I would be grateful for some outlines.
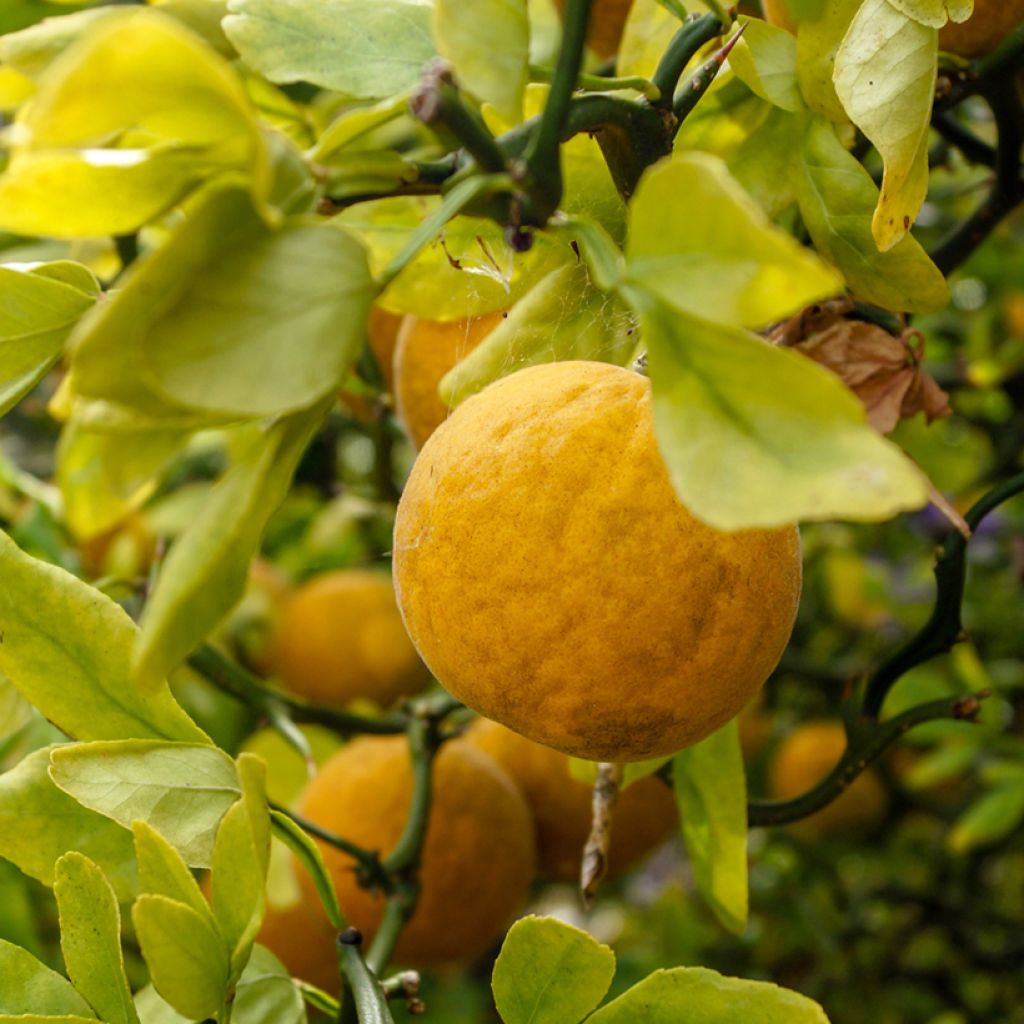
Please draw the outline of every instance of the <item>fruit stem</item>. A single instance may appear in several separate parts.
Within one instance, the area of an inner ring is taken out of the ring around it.
[[[349,986],[337,1018],[339,1024],[353,1024],[357,1021],[361,1024],[394,1024],[384,992],[378,979],[363,957],[361,951],[362,936],[355,928],[348,928],[338,937],[338,952],[339,964]]]
[[[687,65],[704,45],[724,30],[724,24],[713,14],[709,13],[698,17],[692,17],[680,27],[666,49],[652,77],[652,81],[662,95],[656,105],[668,110],[672,109],[674,95],[679,79]]]
[[[436,720],[426,716],[414,716],[409,723],[407,731],[413,775],[413,792],[409,811],[403,832],[392,851],[382,860],[386,871],[393,875],[404,872],[417,863],[427,828],[432,798],[432,770],[434,756],[441,742]]]

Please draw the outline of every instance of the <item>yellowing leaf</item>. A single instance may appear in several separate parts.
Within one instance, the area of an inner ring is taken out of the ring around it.
[[[815,16],[800,21],[797,36],[797,77],[802,97],[809,108],[836,123],[848,124],[849,119],[836,94],[833,78],[836,53],[862,0],[824,0],[823,7]]]
[[[937,73],[937,30],[922,25],[892,7],[888,0],[866,0],[854,18],[837,53],[833,76],[837,95],[850,118],[873,143],[884,161],[884,174],[879,199],[872,223],[872,232],[879,249],[886,252],[904,237],[917,215],[926,195],[928,182],[927,141]]]
[[[134,10],[103,19],[49,66],[31,103],[22,107],[12,129],[13,150],[10,164],[0,178],[0,227],[13,232],[64,237],[128,233],[165,211],[205,177],[227,171],[251,176],[256,194],[265,194],[268,172],[264,144],[243,84],[227,62],[174,20],[150,10]]]
[[[616,63],[616,70],[619,75],[651,78],[666,48],[681,26],[679,18],[665,5],[660,4],[657,0],[633,0],[624,28]]]
[[[772,323],[818,299],[833,295],[843,289],[840,276],[786,233],[774,227],[761,210],[738,185],[721,160],[702,153],[675,154],[645,172],[631,205],[627,255],[627,279],[675,308],[707,320],[754,327]]]
[[[759,96],[784,110],[795,112],[805,108],[796,80],[796,41],[790,33],[758,19],[745,21],[744,34],[729,56],[730,65],[740,79]]]
[[[476,0],[470,5],[461,0],[434,0],[433,30],[440,54],[452,64],[458,83],[480,100],[491,102],[502,116],[516,122],[521,119],[523,95],[526,86],[529,54],[529,26],[526,0]]]
[[[668,471],[680,499],[700,519],[723,531],[778,526],[800,520],[882,520],[927,502],[926,480],[909,459],[867,425],[863,406],[851,392],[829,372],[791,350],[777,348],[737,328],[702,321],[633,286],[627,296],[641,316],[641,331],[648,347],[656,434]]]
[[[949,290],[945,278],[913,236],[908,234],[887,252],[878,252],[871,231],[871,221],[878,190],[866,170],[840,143],[832,126],[821,118],[813,118],[808,123],[802,147],[802,159],[795,176],[801,215],[817,250],[841,270],[852,293],[859,298],[895,312],[926,313],[942,309],[949,302]]]
[[[974,7],[973,0],[888,0],[892,6],[923,25],[941,29],[950,20],[954,22],[964,22],[970,17]]]

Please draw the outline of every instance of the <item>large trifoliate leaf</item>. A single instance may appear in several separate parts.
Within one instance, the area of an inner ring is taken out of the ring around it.
[[[746,780],[736,720],[729,723],[697,744],[676,754],[673,763],[673,779],[683,835],[697,887],[723,926],[740,935],[746,928],[748,908]]]
[[[820,1005],[802,995],[770,983],[725,977],[712,970],[701,968],[676,968],[657,971],[587,1019],[587,1024],[680,1024],[737,1024],[742,1021],[759,1024],[828,1024],[828,1019]]]
[[[236,802],[241,791],[235,764],[227,754],[212,746],[132,740],[120,742],[93,742],[54,748],[50,755],[50,776],[55,784],[83,805],[129,828],[136,819],[144,820],[163,835],[192,867],[210,867],[217,825],[230,806]]]
[[[866,0],[854,18],[837,53],[833,77],[837,94],[848,116],[873,143],[884,161],[884,176],[872,223],[872,234],[880,250],[887,251],[903,238],[916,218],[926,194],[928,183],[928,134],[937,73],[938,39],[936,29],[924,26],[893,7],[888,0]]]
[[[808,123],[801,150],[802,158],[795,175],[802,219],[818,251],[841,270],[852,293],[859,298],[895,312],[925,313],[943,308],[949,301],[949,288],[942,274],[910,233],[885,253],[877,251],[870,227],[878,190],[865,169],[840,143],[833,127],[822,119],[813,117]]]
[[[329,225],[298,221],[272,231],[258,216],[247,193],[237,189],[211,191],[157,252],[134,266],[125,286],[82,324],[74,339],[73,371],[75,392],[149,413],[152,407],[191,410],[215,419],[277,415],[305,408],[335,390],[359,350],[374,289],[361,245],[350,235]]]
[[[67,572],[26,555],[0,531],[0,635],[0,671],[53,723],[75,739],[149,738],[203,742],[207,737],[177,703],[162,680],[143,693],[130,678],[129,660],[137,629],[127,614],[112,600]]]
[[[53,886],[55,866],[58,859],[70,850],[78,851],[105,866],[111,883],[121,901],[131,898],[137,890],[136,872],[130,833],[126,829],[100,814],[85,807],[55,785],[48,775],[51,747],[31,753],[14,768],[0,775],[0,856],[14,863],[21,871],[47,885]]]
[[[68,977],[106,1024],[140,1024],[125,972],[121,943],[120,913],[116,896],[100,867],[80,852],[68,852],[56,864],[54,891],[58,907],[61,936],[61,948]]]
[[[189,655],[235,605],[244,592],[249,567],[268,520],[286,494],[299,461],[326,410],[323,406],[279,420],[265,430],[254,429],[240,446],[242,450],[231,468],[213,489],[196,519],[173,545],[144,611],[132,661],[133,676],[147,692]]]
[[[633,286],[627,296],[640,315],[642,335],[648,347],[656,435],[672,482],[682,502],[699,518],[722,531],[777,526],[799,520],[881,520],[927,502],[926,480],[917,468],[893,445],[868,426],[862,404],[835,376],[792,350],[778,348],[738,328],[700,320]]]
[[[223,26],[228,37],[248,64],[272,81],[280,83],[303,81],[358,98],[382,98],[415,85],[425,64],[437,54],[431,32],[431,5],[429,0],[313,0],[230,0]]]
[[[530,32],[526,0],[476,0],[470,5],[461,0],[434,0],[433,32],[440,54],[452,64],[459,85],[481,100],[491,102],[502,116],[515,122],[521,119],[523,95],[528,79]]]
[[[256,194],[265,194],[268,173],[265,146],[244,86],[229,64],[179,23],[152,10],[132,10],[102,20],[49,66],[31,103],[23,106],[12,129],[12,159],[0,179],[0,228],[21,234],[69,237],[129,233],[168,209],[204,178],[228,171],[251,176]]]
[[[78,265],[57,263],[28,268],[0,264],[0,415],[6,412],[36,385],[60,357],[67,337],[79,318],[95,301],[99,290],[95,280],[82,266],[82,279],[59,274],[60,267],[72,268]],[[47,273],[47,268],[58,268],[58,274]]]
[[[777,321],[812,302],[843,290],[840,276],[789,235],[772,225],[754,201],[740,188],[722,161],[705,153],[676,153],[645,172],[630,207],[630,224],[626,252],[628,281],[659,297],[666,304],[691,315],[715,322],[756,327]]]
[[[600,1002],[610,985],[615,972],[615,957],[612,951],[583,931],[549,917],[528,916],[517,921],[509,930],[494,966],[492,984],[495,1003],[504,1024],[565,1024],[582,1020]]]
[[[0,938],[0,1014],[16,1016],[27,1015],[37,1016],[49,1015],[70,1021],[76,1018],[97,1019],[84,998],[76,992],[68,980],[46,966],[26,950]]]

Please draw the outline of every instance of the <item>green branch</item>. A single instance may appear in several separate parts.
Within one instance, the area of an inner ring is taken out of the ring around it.
[[[638,76],[605,76],[594,74],[580,73],[577,80],[577,88],[601,92],[624,90],[637,91],[650,101],[654,102],[660,99],[660,90],[648,79]],[[554,69],[534,64],[529,64],[529,74],[531,81],[544,82],[552,82],[554,75]]]
[[[355,928],[347,928],[338,938],[339,965],[348,983],[346,992],[337,1018],[338,1024],[393,1024],[393,1020],[384,991],[375,973],[363,958],[361,950],[362,936]]]
[[[678,82],[685,68],[702,47],[724,31],[725,25],[713,14],[707,14],[687,21],[677,32],[669,44],[652,77],[652,81],[662,96],[656,105],[671,109]]]

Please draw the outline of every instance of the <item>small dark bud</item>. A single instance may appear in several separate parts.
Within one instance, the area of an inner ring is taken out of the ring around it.
[[[348,927],[338,935],[338,942],[343,945],[360,947],[364,938],[358,929],[352,927]]]
[[[515,225],[507,225],[505,229],[505,234],[507,242],[512,249],[517,252],[526,252],[531,249],[534,241],[532,232],[524,229]]]

